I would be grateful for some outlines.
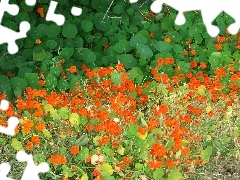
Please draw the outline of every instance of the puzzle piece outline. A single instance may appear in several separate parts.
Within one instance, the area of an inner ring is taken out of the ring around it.
[[[16,155],[16,159],[20,162],[27,162],[27,165],[25,169],[21,178],[21,180],[30,180],[28,179],[35,180],[40,180],[39,175],[37,174],[48,172],[50,168],[48,163],[44,162],[39,163],[41,164],[35,165],[32,154],[28,154],[23,151],[18,151]],[[15,135],[15,129],[18,123],[19,123],[19,119],[16,117],[13,116],[9,118],[8,123],[8,128],[0,126],[0,133],[6,134],[9,135]],[[0,179],[3,180],[15,180],[7,176],[11,169],[10,163],[4,162],[0,164]],[[9,102],[6,100],[1,100],[0,104],[0,108],[2,111],[6,111],[9,107]],[[2,131],[1,129],[2,127]]]
[[[222,0],[213,0],[209,1],[205,0],[200,1],[198,0],[181,0],[183,1],[175,0],[154,0],[150,6],[150,9],[155,13],[159,13],[162,9],[162,5],[165,4],[170,6],[178,11],[178,12],[177,16],[175,20],[175,24],[179,25],[183,25],[186,21],[186,19],[183,13],[183,12],[190,11],[200,10],[202,15],[203,22],[207,30],[207,32],[210,36],[215,37],[219,35],[220,31],[218,27],[214,25],[212,25],[212,23],[217,17],[220,13],[224,11],[225,12],[233,18],[236,21],[227,27],[228,31],[233,35],[237,34],[240,28],[240,12],[237,7],[240,7],[240,1],[238,0],[232,0],[228,1]],[[130,3],[134,3],[138,2],[138,0],[129,0]]]

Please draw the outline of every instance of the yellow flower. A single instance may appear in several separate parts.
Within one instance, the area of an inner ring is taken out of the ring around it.
[[[41,44],[41,40],[40,39],[36,39],[35,43],[37,44]]]

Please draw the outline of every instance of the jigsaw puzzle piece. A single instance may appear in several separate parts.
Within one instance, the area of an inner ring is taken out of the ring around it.
[[[7,177],[7,176],[10,171],[11,167],[9,163],[3,163],[1,164],[0,165],[0,179],[3,180],[14,180],[14,179]]]
[[[1,23],[4,13],[4,12],[8,12],[10,14],[14,16],[18,14],[19,12],[19,7],[17,5],[13,4],[9,4],[9,0],[1,0],[0,5],[0,23]]]
[[[24,21],[20,23],[20,28],[19,26],[20,32],[16,32],[12,30],[1,25],[0,26],[0,33],[1,31],[0,38],[0,44],[7,43],[8,43],[8,51],[10,54],[14,54],[18,52],[18,47],[15,41],[19,39],[27,37],[27,33],[30,29],[30,24],[28,22]]]

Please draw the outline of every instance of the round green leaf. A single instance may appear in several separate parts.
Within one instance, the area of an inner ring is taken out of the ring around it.
[[[86,20],[82,20],[81,23],[81,27],[84,32],[90,32],[93,28],[93,23],[90,21]]]
[[[49,40],[46,42],[46,46],[51,49],[53,49],[57,46],[57,42],[54,40]]]
[[[61,27],[57,25],[53,24],[49,26],[47,26],[47,28],[45,30],[46,35],[49,37],[50,37],[54,38],[58,36],[61,30]]]
[[[116,14],[121,14],[123,11],[124,10],[122,5],[116,5],[115,7],[114,5],[113,12]]]
[[[124,40],[121,40],[117,43],[115,44],[114,49],[116,52],[120,53],[124,53],[129,52],[132,48],[129,41],[122,39]]]
[[[33,51],[33,59],[36,61],[43,61],[46,55],[46,53],[44,49],[40,50],[42,51],[36,52],[38,51]]]
[[[74,48],[62,48],[62,50],[60,54],[60,56],[64,58],[64,59],[68,59],[72,56],[74,52]]]
[[[65,26],[62,28],[62,35],[67,38],[75,38],[76,34],[77,36],[78,31],[75,25],[73,24],[69,24]]]
[[[10,80],[10,84],[12,89],[15,90],[21,90],[22,91],[26,89],[27,83],[25,80],[25,79],[18,77],[12,77]]]
[[[172,49],[172,45],[170,43],[163,41],[159,41],[158,43],[157,41],[156,48],[159,52],[168,52]]]
[[[142,35],[138,34],[139,35],[135,35],[131,37],[130,41],[130,45],[134,47],[135,47],[140,44],[146,44],[147,42],[147,38]]]
[[[171,171],[168,175],[168,180],[181,180],[182,176],[182,174],[179,170],[175,168],[175,169]]]
[[[57,80],[53,75],[49,73],[45,80],[45,83],[47,84],[45,84],[48,89],[54,89],[57,85]]]
[[[122,55],[118,55],[117,58],[120,62],[124,64],[124,65],[127,69],[131,69],[132,67],[136,66],[137,62],[137,60],[130,54],[120,54]]]
[[[116,72],[112,72],[114,73],[111,73],[111,80],[114,84],[119,85],[121,84],[121,74]]]
[[[153,52],[152,51],[148,46],[143,44],[139,44],[138,46],[137,44],[136,50],[137,48],[137,52],[141,55],[139,56],[143,56],[147,58],[148,59],[149,59],[153,56]]]
[[[12,147],[16,150],[19,151],[23,149],[23,148],[22,144],[15,138],[12,138],[11,143]]]
[[[69,88],[69,84],[66,80],[62,79],[61,78],[58,82],[57,88],[61,91],[64,91],[68,89]]]
[[[156,180],[161,180],[163,175],[164,175],[164,172],[162,168],[160,168],[153,171],[153,178]]]
[[[86,48],[85,47],[82,51],[83,59],[86,63],[92,63],[96,61],[96,56],[94,52],[90,49]]]

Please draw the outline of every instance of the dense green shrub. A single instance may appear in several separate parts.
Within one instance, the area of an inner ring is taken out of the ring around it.
[[[76,66],[82,73],[78,78],[84,78],[84,74],[81,68],[81,64],[85,64],[90,68],[104,67],[113,66],[119,60],[129,70],[136,67],[140,76],[134,79],[134,83],[141,84],[145,78],[150,81],[150,68],[155,66],[158,58],[174,57],[175,63],[171,65],[164,65],[162,71],[171,77],[177,74],[191,72],[195,75],[199,70],[210,75],[214,75],[214,70],[219,67],[223,66],[227,68],[232,62],[232,59],[236,60],[240,60],[240,53],[234,51],[238,48],[237,35],[232,36],[225,33],[226,28],[235,20],[223,13],[218,16],[214,24],[218,25],[221,31],[220,36],[226,37],[226,41],[221,43],[218,51],[214,45],[219,43],[218,38],[212,38],[207,34],[206,29],[202,21],[201,12],[189,12],[185,13],[187,21],[185,25],[181,26],[175,25],[176,11],[167,7],[163,8],[162,12],[156,15],[150,12],[150,5],[153,1],[147,1],[139,0],[139,2],[131,4],[127,1],[97,0],[75,0],[71,1],[63,0],[56,0],[59,2],[55,13],[62,14],[67,18],[63,26],[59,26],[54,22],[49,22],[45,20],[50,0],[42,0],[32,7],[27,6],[24,1],[10,0],[10,3],[17,3],[20,7],[20,13],[16,16],[11,16],[6,13],[2,21],[3,25],[14,30],[18,30],[18,26],[21,21],[25,20],[31,22],[31,29],[28,33],[28,38],[17,40],[20,51],[14,55],[8,55],[6,48],[6,44],[0,46],[1,57],[0,58],[0,92],[7,92],[9,98],[20,95],[26,86],[34,88],[39,88],[37,76],[41,71],[48,80],[53,89],[61,90],[57,84],[62,84],[63,80],[59,76],[60,71],[56,65],[59,60],[64,59],[66,60],[62,67],[64,70],[68,69],[72,66]],[[198,67],[191,69],[189,63],[194,59],[199,65],[201,61],[207,64],[207,69],[199,69]],[[75,17],[71,15],[70,11],[73,6],[81,7],[83,11],[79,17]],[[72,79],[77,78],[73,75],[64,80],[65,85],[64,89],[71,89],[70,84]],[[233,63],[236,71],[239,69],[240,65],[237,61]],[[177,67],[182,69],[178,72],[173,71]],[[171,42],[165,42],[166,38],[170,38]],[[44,8],[41,14],[38,8]],[[188,53],[188,55],[184,55],[183,49]],[[8,76],[15,76],[9,80]],[[229,80],[229,75],[225,77]]]

